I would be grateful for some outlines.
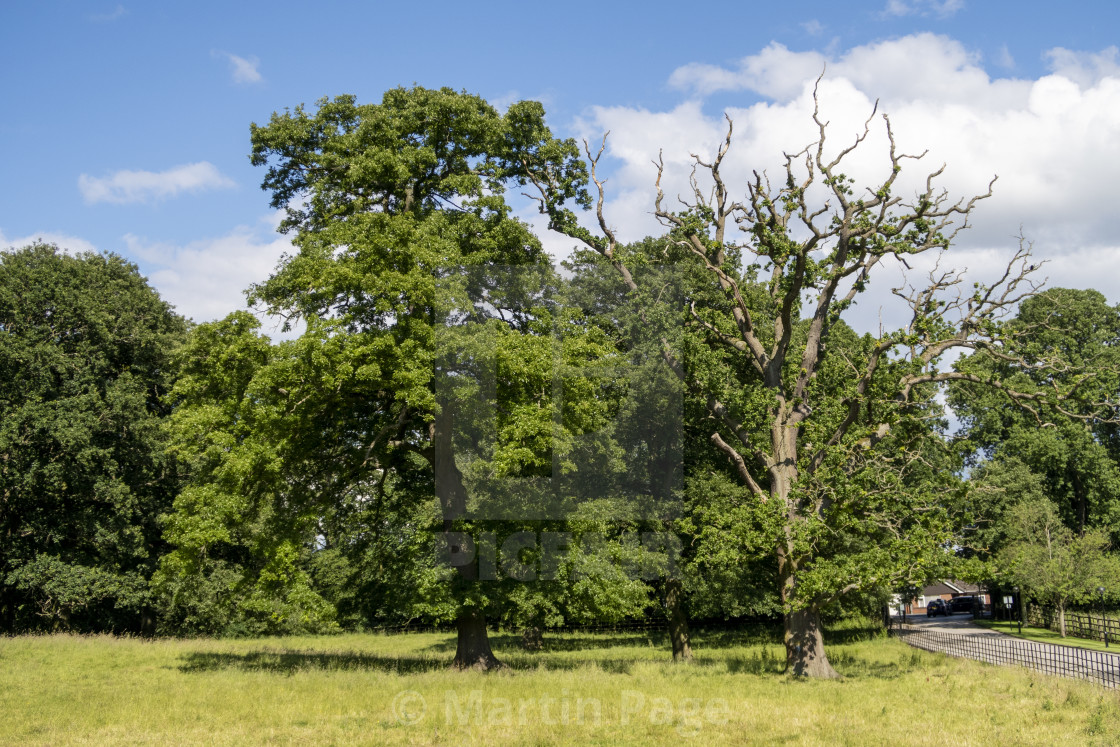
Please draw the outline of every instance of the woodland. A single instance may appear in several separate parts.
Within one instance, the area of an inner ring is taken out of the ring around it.
[[[494,629],[517,631],[530,651],[555,629],[653,620],[666,621],[666,659],[690,661],[696,625],[743,618],[780,624],[789,673],[834,678],[822,630],[844,617],[880,618],[888,601],[936,579],[958,578],[1011,589],[1058,610],[1120,600],[1120,309],[1095,290],[1046,288],[1026,237],[1010,250],[1000,276],[982,282],[955,268],[955,241],[998,184],[979,195],[949,195],[920,155],[897,152],[889,118],[873,111],[856,137],[835,135],[817,111],[815,142],[784,156],[785,170],[725,182],[725,157],[736,145],[732,121],[710,158],[696,157],[688,194],[664,194],[661,163],[652,166],[649,206],[664,232],[629,243],[616,238],[601,161],[607,147],[553,135],[539,102],[519,101],[503,112],[467,92],[413,88],[390,89],[377,104],[342,96],[285,111],[250,129],[252,162],[293,246],[272,274],[246,290],[250,308],[201,325],[179,316],[128,260],[41,244],[0,251],[0,632],[62,631],[224,637],[369,631],[407,625],[448,625],[456,631],[455,668],[500,668],[489,641]],[[851,309],[871,292],[888,292],[908,310],[872,334],[851,326]],[[527,201],[575,249],[558,265],[513,206]],[[887,136],[877,180],[860,184],[848,172],[875,132]],[[911,266],[903,287],[880,289],[877,267]],[[261,316],[284,319],[284,334],[274,341],[262,329]],[[919,190],[897,186],[915,171]]]

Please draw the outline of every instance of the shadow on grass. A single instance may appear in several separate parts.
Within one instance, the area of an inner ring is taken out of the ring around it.
[[[542,653],[559,652],[588,651],[621,647],[636,647],[645,649],[651,646],[669,648],[668,631],[659,630],[610,633],[557,632],[545,630],[543,637]],[[694,647],[717,649],[770,644],[781,644],[783,631],[779,625],[758,625],[735,630],[710,630],[700,627],[690,632]],[[493,648],[515,652],[522,648],[522,639],[519,633],[491,632],[488,637]],[[442,641],[430,644],[423,650],[435,652],[453,652],[456,648],[456,639],[452,636]]]
[[[717,658],[696,657],[693,664],[700,667],[711,667],[726,666],[728,673],[735,674],[764,675],[778,675],[785,674],[787,670],[786,664],[784,660],[764,650],[760,653],[756,653],[750,656],[732,656]]]
[[[235,669],[292,675],[301,671],[321,670],[334,671],[381,671],[402,674],[414,674],[447,668],[448,662],[440,659],[421,657],[394,657],[352,653],[314,653],[291,651],[253,651],[245,653],[227,653],[197,652],[184,655],[180,670],[189,673],[207,672],[228,669]]]
[[[694,647],[702,647],[708,649],[718,649],[748,646],[776,644],[780,644],[784,638],[780,624],[764,625],[760,624],[733,630],[725,630],[707,629],[700,627],[693,631],[691,636]]]
[[[667,633],[655,631],[629,634],[604,635],[600,634],[550,634],[546,632],[543,637],[543,645],[542,652],[564,652],[592,650],[622,647],[637,647],[646,648],[650,646],[669,646]],[[488,637],[492,648],[515,652],[522,648],[522,639],[519,633],[490,633]],[[457,643],[453,637],[424,647],[424,651],[443,652],[455,652]]]
[[[451,658],[437,657],[396,657],[354,653],[312,653],[292,651],[254,651],[245,653],[198,652],[185,655],[179,670],[186,673],[201,673],[232,669],[253,672],[263,672],[290,676],[307,671],[375,671],[405,675],[447,670],[451,668]],[[650,663],[648,659],[599,658],[577,659],[553,659],[546,656],[527,654],[498,654],[504,666],[508,671],[569,671],[593,667],[607,673],[629,675],[636,664]],[[728,673],[760,676],[783,675],[787,671],[784,659],[765,650],[749,656],[698,657],[692,665],[704,669],[725,667]],[[832,663],[848,677],[884,679],[895,679],[914,667],[916,663],[874,662],[861,657],[839,653],[830,657]]]
[[[635,665],[670,660],[669,640],[665,631],[636,631],[610,634],[580,633],[546,633],[542,652],[526,652],[521,647],[521,636],[516,633],[491,633],[490,640],[499,658],[509,671],[539,670],[570,671],[593,666],[608,673],[629,674]],[[431,644],[418,655],[382,655],[353,652],[320,652],[283,649],[266,649],[241,653],[193,652],[183,656],[180,670],[188,673],[234,669],[291,675],[303,671],[377,671],[398,674],[413,674],[450,669],[456,643],[454,636]],[[695,664],[701,667],[724,667],[732,674],[769,675],[786,673],[785,657],[765,646],[781,645],[782,628],[771,625],[757,625],[734,630],[696,630],[693,635],[693,646],[698,655]],[[861,656],[839,651],[829,651],[830,659],[852,677],[896,678],[901,673],[898,665],[870,661]],[[879,628],[852,626],[830,630],[825,634],[829,645],[855,643],[883,637]],[[587,651],[587,657],[550,656],[551,653],[566,654]],[[639,649],[641,654],[619,651],[609,657],[608,649]],[[739,653],[727,649],[761,647],[760,651]],[[663,659],[650,657],[650,647],[665,654]]]
[[[227,653],[197,652],[184,655],[180,670],[186,673],[197,673],[231,669],[291,675],[305,671],[378,671],[399,674],[414,674],[451,669],[451,658],[421,657],[399,657],[352,653],[313,653],[294,651],[253,651],[245,653]],[[556,660],[513,654],[499,657],[506,668],[513,670],[572,670],[593,666],[610,673],[628,674],[635,660],[622,659]]]
[[[886,637],[886,630],[880,626],[859,626],[857,627],[842,627],[831,629],[826,628],[824,635],[826,645],[839,645],[856,643],[879,639]]]

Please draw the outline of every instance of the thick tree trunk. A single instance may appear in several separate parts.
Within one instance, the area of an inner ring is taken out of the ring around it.
[[[1059,627],[1060,637],[1065,638],[1067,635],[1065,611],[1064,604],[1058,604],[1059,620]]]
[[[819,612],[814,609],[802,609],[785,614],[785,641],[788,669],[795,676],[827,679],[838,678],[839,674],[830,665],[825,650]]]
[[[674,662],[691,662],[692,656],[688,620],[683,607],[683,585],[680,579],[673,578],[666,580],[665,593],[665,602]]]
[[[482,615],[463,611],[456,622],[457,628],[457,649],[453,667],[460,669],[470,669],[487,670],[498,668],[502,666],[493,653],[489,643],[485,617]]]
[[[830,665],[825,650],[819,611],[812,606],[787,612],[784,616],[784,642],[786,650],[787,671],[795,676],[828,679],[838,678],[839,674]],[[787,604],[791,603],[796,587],[796,564],[791,558],[787,547],[781,544],[778,549],[779,570],[782,601]]]
[[[461,471],[457,468],[452,445],[452,421],[450,405],[444,401],[442,412],[433,419],[430,429],[433,445],[433,465],[435,473],[435,488],[444,516],[444,528],[450,538],[453,534],[455,520],[464,517],[467,507],[466,492]],[[486,670],[502,666],[493,653],[489,643],[485,617],[479,610],[463,607],[456,621],[457,633],[457,651],[453,666],[460,669],[472,668]],[[477,558],[471,558],[467,563],[455,565],[460,578],[477,583],[479,575]],[[448,557],[453,557],[464,549],[456,547],[449,547]]]

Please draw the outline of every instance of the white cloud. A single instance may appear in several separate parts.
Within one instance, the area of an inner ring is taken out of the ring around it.
[[[802,28],[811,36],[819,36],[824,32],[824,27],[818,19],[812,19],[801,24]]]
[[[1017,81],[991,80],[980,64],[980,56],[954,40],[928,32],[856,47],[833,59],[818,51],[793,52],[780,43],[772,42],[759,53],[742,58],[733,69],[694,63],[677,68],[670,76],[669,85],[703,96],[719,91],[752,91],[779,102],[790,102],[805,95],[814,79],[823,72],[832,80],[847,79],[873,99],[894,100],[934,100],[1001,106],[1016,98],[1023,99],[1026,90]],[[981,95],[996,98],[988,102]]]
[[[1120,297],[1120,212],[1116,211],[1114,183],[1120,168],[1120,78],[1113,49],[1093,54],[1051,51],[1054,73],[1035,80],[992,78],[981,66],[980,57],[949,37],[921,34],[852,48],[831,58],[820,86],[821,116],[830,122],[826,154],[850,143],[879,99],[879,112],[889,112],[899,150],[911,153],[929,152],[920,163],[907,163],[895,194],[912,195],[929,172],[948,165],[939,183],[955,198],[982,193],[993,175],[999,174],[993,197],[980,203],[972,218],[973,228],[961,234],[947,262],[981,272],[1013,254],[1019,229],[1035,244],[1035,256],[1052,260],[1045,266],[1051,284],[1098,288],[1115,303]],[[756,92],[772,99],[727,110],[736,127],[732,147],[724,162],[724,175],[735,199],[745,196],[747,179],[755,169],[777,181],[783,171],[782,152],[796,152],[815,140],[811,91],[826,58],[821,52],[793,52],[775,43],[727,68],[693,63],[674,72],[669,82],[688,89],[693,99],[664,112],[618,107],[592,108],[578,125],[593,142],[606,130],[612,131],[604,167],[609,169],[607,216],[625,241],[664,230],[651,217],[655,171],[651,163],[663,148],[666,171],[662,181],[667,201],[688,192],[689,152],[709,160],[725,133],[721,115],[703,110],[702,95],[719,90]],[[876,116],[870,137],[844,171],[865,185],[883,179],[889,171],[884,123]],[[865,298],[860,311],[889,307],[889,298]]]
[[[964,7],[964,0],[913,0],[909,3],[904,0],[888,0],[881,15],[899,17],[911,15],[929,16],[934,15],[940,18],[948,18]]]
[[[262,218],[256,226],[239,226],[225,235],[181,245],[149,240],[132,235],[125,235],[123,256],[135,263],[164,300],[173,305],[178,312],[199,323],[223,318],[232,311],[247,308],[245,291],[251,284],[264,281],[271,275],[283,255],[295,251],[289,239],[275,234],[279,214],[271,214]],[[56,244],[68,254],[100,251],[92,243],[82,238],[51,231],[38,232],[22,237],[8,237],[0,230],[0,251],[22,248],[39,241]],[[273,337],[293,337],[302,330],[302,326],[287,334],[280,334],[281,321],[258,313],[262,319],[263,331]]]
[[[106,177],[98,178],[83,174],[79,177],[78,186],[86,202],[92,204],[103,202],[121,204],[151,201],[175,196],[181,193],[233,187],[235,183],[221,173],[212,163],[202,162],[181,165],[161,172],[123,170],[115,172]]]
[[[90,242],[81,238],[57,232],[47,231],[34,233],[26,236],[9,238],[0,229],[0,251],[10,249],[21,249],[35,243],[41,243],[54,244],[66,253],[75,254],[86,252],[98,253],[98,249]]]
[[[670,76],[669,85],[675,88],[692,90],[702,95],[724,90],[752,90],[770,98],[787,99],[797,95],[807,79],[814,78],[824,70],[826,59],[824,55],[816,52],[794,53],[779,43],[773,42],[759,53],[742,59],[737,70],[729,70],[713,65],[693,63],[677,69]]]
[[[1080,52],[1058,47],[1050,50],[1045,54],[1052,72],[1075,82],[1082,88],[1091,88],[1106,78],[1120,78],[1120,63],[1118,59],[1120,51],[1116,46],[1111,46],[1099,53]]]
[[[266,280],[272,274],[283,254],[294,252],[290,239],[268,233],[276,223],[271,215],[256,227],[240,226],[223,236],[195,241],[182,245],[147,240],[133,235],[124,236],[129,256],[137,262],[164,299],[175,306],[179,312],[199,322],[220,319],[236,309],[246,309],[245,290],[252,284]]]
[[[226,59],[230,65],[230,70],[234,83],[253,84],[261,82],[263,78],[259,71],[260,60],[256,57],[246,58],[228,52],[215,50],[211,55],[218,58]]]

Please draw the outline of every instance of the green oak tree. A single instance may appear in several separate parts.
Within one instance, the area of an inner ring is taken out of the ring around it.
[[[135,266],[114,255],[68,254],[54,246],[38,244],[19,250],[0,253],[0,625],[3,629],[58,628],[88,631],[153,631],[153,604],[147,584],[164,547],[156,517],[168,507],[178,487],[175,463],[165,455],[161,422],[169,410],[162,399],[175,375],[170,354],[186,334],[187,324],[151,288]]]
[[[615,398],[609,378],[577,373],[613,351],[548,296],[557,283],[547,256],[526,225],[512,216],[503,194],[507,180],[529,160],[535,168],[563,170],[579,160],[574,143],[552,140],[538,103],[520,102],[501,115],[479,98],[450,90],[389,90],[379,104],[359,105],[351,96],[321,101],[313,114],[299,107],[252,128],[253,163],[269,167],[263,186],[286,215],[280,229],[291,234],[297,250],[250,297],[270,312],[307,325],[298,341],[269,347],[242,317],[208,327],[197,335],[177,397],[178,454],[193,470],[192,484],[180,497],[168,533],[178,548],[164,565],[163,588],[196,606],[233,590],[255,619],[290,620],[299,625],[333,625],[314,566],[337,579],[341,565],[321,563],[365,544],[383,562],[372,576],[350,565],[360,586],[382,585],[386,552],[367,542],[371,532],[395,548],[398,576],[417,581],[395,606],[430,618],[455,619],[458,631],[456,667],[497,666],[486,635],[486,618],[497,616],[522,624],[549,624],[562,615],[626,613],[646,606],[646,587],[627,574],[610,580],[587,572],[590,565],[625,554],[624,542],[614,550],[579,546],[546,578],[517,578],[522,569],[543,565],[541,545],[508,548],[509,537],[595,527],[595,515],[516,513],[543,501],[576,507],[586,464],[618,464],[610,432],[602,427]],[[503,543],[502,579],[489,578],[491,543]],[[203,590],[185,589],[202,576],[211,579]],[[639,554],[638,562],[656,562],[656,552]],[[565,197],[584,200],[578,188]],[[540,487],[549,472],[554,485]]]
[[[168,422],[169,448],[183,468],[186,482],[165,522],[165,536],[175,549],[164,557],[155,583],[164,596],[164,625],[172,631],[247,634],[331,630],[336,624],[336,608],[322,596],[313,571],[342,547],[361,545],[337,560],[378,562],[387,544],[409,546],[426,541],[416,531],[380,534],[378,517],[414,512],[380,464],[354,474],[366,453],[356,436],[385,425],[352,365],[354,354],[347,338],[329,336],[313,324],[299,339],[274,345],[259,332],[259,323],[249,312],[237,312],[221,321],[198,326],[179,355],[180,377],[168,399],[175,409]],[[409,610],[407,588],[424,588],[426,580],[402,571],[396,575],[405,586],[395,589],[402,610]],[[372,521],[367,542],[351,540],[368,536],[352,525]],[[354,415],[358,405],[375,408],[364,417]],[[323,558],[308,557],[316,544],[322,544]]]

